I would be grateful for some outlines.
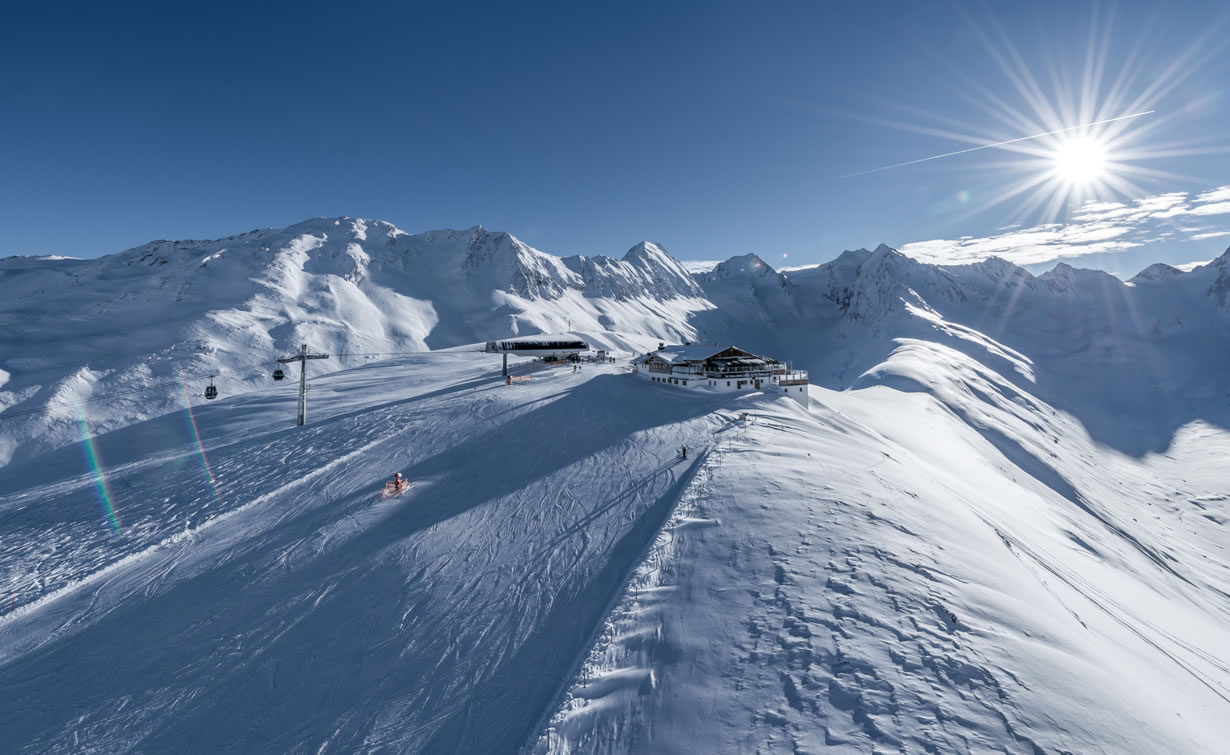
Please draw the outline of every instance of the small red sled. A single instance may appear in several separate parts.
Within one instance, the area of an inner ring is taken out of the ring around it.
[[[386,499],[400,495],[408,490],[411,486],[410,480],[402,479],[399,485],[391,481],[386,482],[382,494],[382,498]]]

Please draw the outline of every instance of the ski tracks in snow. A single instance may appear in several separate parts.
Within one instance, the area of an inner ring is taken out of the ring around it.
[[[625,587],[595,635],[574,679],[544,723],[545,729],[525,751],[553,755],[614,749],[617,743],[630,747],[639,740],[634,729],[638,700],[657,685],[659,655],[664,653],[662,626],[656,610],[664,595],[675,588],[671,583],[679,549],[689,530],[718,525],[718,521],[705,516],[704,504],[713,476],[713,469],[721,464],[724,452],[707,449],[699,453],[687,471],[691,479],[660,530],[627,578]]]
[[[689,484],[682,462],[670,459],[680,445],[709,434],[713,401],[658,391],[612,371],[596,370],[514,386],[439,388],[426,395],[323,419],[298,431],[210,448],[222,505],[197,490],[195,516],[168,518],[164,499],[185,476],[181,460],[131,469],[128,480],[145,498],[128,497],[126,532],[80,537],[87,558],[56,552],[43,568],[61,570],[59,583],[0,623],[0,660],[5,670],[0,718],[17,722],[9,732],[15,747],[41,750],[68,747],[159,748],[190,734],[201,747],[344,751],[363,749],[498,752],[529,738],[634,568]],[[378,502],[379,482],[394,469],[417,481],[407,497]],[[53,524],[69,535],[98,525],[96,511]],[[68,679],[61,659],[89,657],[92,661]],[[10,518],[15,535],[34,537],[36,522]],[[20,569],[25,562],[16,548],[2,554]],[[88,488],[78,488],[79,504],[90,504]],[[490,369],[478,356],[471,368]]]
[[[230,520],[260,513],[261,509],[313,483],[350,462],[367,454],[389,439],[374,441],[230,510],[207,519],[197,526],[181,530],[141,550],[126,556],[19,607],[15,612],[0,617],[0,665],[13,656],[28,652],[59,637],[133,593],[144,592],[147,598],[179,566],[198,539],[214,528]],[[58,602],[65,602],[50,617],[50,625],[39,631],[31,631],[33,627],[17,626],[27,615],[37,622],[39,609]],[[6,635],[24,635],[32,644],[6,642]],[[88,603],[72,599],[74,595],[89,590]]]

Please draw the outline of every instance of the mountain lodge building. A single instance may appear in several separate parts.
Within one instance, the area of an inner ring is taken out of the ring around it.
[[[761,390],[772,387],[780,390],[801,403],[807,403],[808,374],[804,371],[793,370],[786,364],[777,360],[751,353],[733,346],[668,345],[660,344],[657,351],[647,353],[632,360],[636,374],[653,382],[665,383],[685,388],[727,391]]]

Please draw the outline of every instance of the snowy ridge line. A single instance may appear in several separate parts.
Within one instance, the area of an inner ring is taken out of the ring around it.
[[[237,515],[250,510],[285,492],[314,480],[390,439],[386,437],[372,442],[338,458],[297,479],[263,494],[245,504],[211,518],[192,528],[187,528],[164,538],[140,551],[128,555],[74,582],[67,584],[48,594],[19,606],[13,611],[0,617],[0,630],[17,620],[56,600],[62,598],[144,560],[159,551],[187,540],[194,540],[197,535]],[[0,656],[0,665],[6,660]]]
[[[642,594],[662,586],[664,567],[673,562],[676,554],[676,530],[701,520],[692,515],[698,513],[696,503],[708,489],[713,476],[713,467],[720,466],[725,454],[711,446],[698,453],[697,459],[685,474],[692,478],[645,551],[630,570],[622,588],[613,597],[603,620],[594,631],[589,643],[590,652],[577,660],[574,671],[547,708],[535,729],[534,741],[526,743],[520,750],[521,755],[569,754],[577,743],[561,737],[558,732],[573,714],[584,708],[590,698],[576,694],[594,682],[618,673],[621,669],[612,663],[620,661],[612,652],[619,636],[620,623],[631,619],[641,607]],[[657,685],[651,669],[646,669],[651,684]]]

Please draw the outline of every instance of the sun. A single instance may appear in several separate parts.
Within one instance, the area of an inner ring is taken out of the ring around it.
[[[1059,143],[1051,156],[1052,169],[1055,176],[1069,185],[1083,186],[1103,180],[1108,174],[1107,146],[1098,140],[1085,136],[1067,139]]]
[[[1076,216],[1089,201],[1125,201],[1155,194],[1161,185],[1208,184],[1208,178],[1181,174],[1158,166],[1156,162],[1230,151],[1219,136],[1202,139],[1175,138],[1187,119],[1184,110],[1169,108],[1168,101],[1194,84],[1191,79],[1219,54],[1220,26],[1214,24],[1171,61],[1141,57],[1149,38],[1138,39],[1131,52],[1112,51],[1112,15],[1095,10],[1090,18],[1084,55],[1044,57],[1033,64],[1017,47],[1006,27],[992,12],[986,26],[971,17],[968,27],[997,65],[998,71],[967,71],[962,59],[948,61],[959,97],[974,106],[970,111],[940,112],[896,102],[904,117],[873,122],[952,142],[953,149],[840,177],[849,178],[952,159],[953,171],[969,171],[968,186],[955,185],[955,202],[937,202],[929,209],[951,227],[997,207],[1010,224],[1049,223]],[[986,123],[971,132],[969,124]]]

